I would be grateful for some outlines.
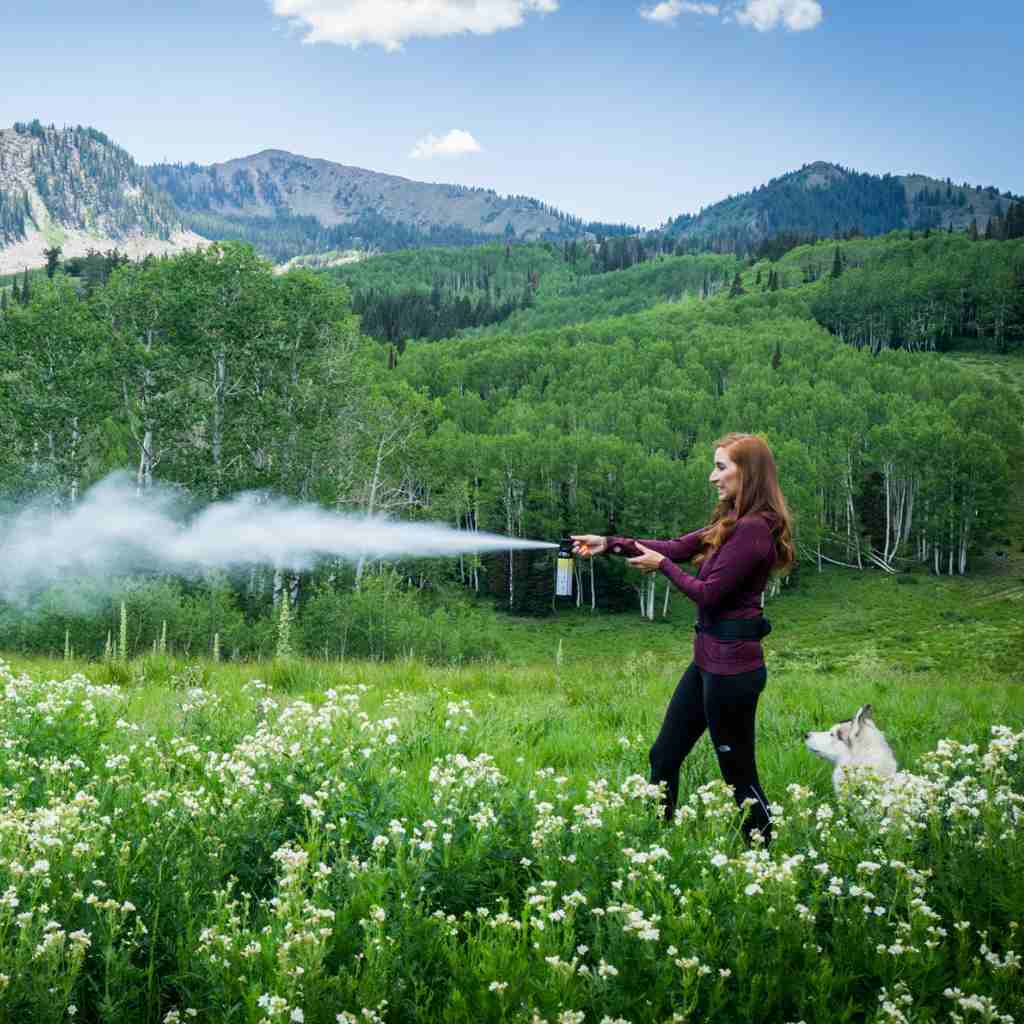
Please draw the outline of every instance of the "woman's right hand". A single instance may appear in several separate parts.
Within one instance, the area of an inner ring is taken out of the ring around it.
[[[569,535],[574,542],[573,547],[574,554],[584,557],[592,557],[600,554],[604,552],[607,545],[606,538],[600,535]]]

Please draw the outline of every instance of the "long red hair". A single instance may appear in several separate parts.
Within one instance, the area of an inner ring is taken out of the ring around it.
[[[776,555],[775,572],[786,572],[795,560],[795,549],[792,537],[792,517],[779,484],[773,454],[764,439],[756,435],[741,433],[730,433],[714,442],[714,449],[723,448],[728,456],[738,466],[739,482],[735,501],[720,500],[704,533],[702,551],[694,560],[700,563],[728,539],[740,518],[747,515],[760,514],[766,521],[774,537]]]

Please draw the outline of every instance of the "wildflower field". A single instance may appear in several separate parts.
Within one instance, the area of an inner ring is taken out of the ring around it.
[[[1024,686],[999,668],[912,670],[887,661],[877,646],[833,664],[774,655],[759,717],[759,760],[765,789],[775,805],[776,837],[769,849],[743,847],[736,809],[703,739],[685,765],[677,820],[665,825],[646,779],[648,748],[687,653],[654,654],[620,633],[620,655],[443,669],[410,660],[389,665],[282,662],[245,666],[156,658],[88,665],[30,662],[0,672],[0,1022],[310,1022],[490,1021],[607,1024],[686,1021],[1024,1021],[1024,838]],[[870,701],[906,773],[886,784],[864,777],[842,799],[833,795],[830,767],[803,749],[803,733],[845,718]]]

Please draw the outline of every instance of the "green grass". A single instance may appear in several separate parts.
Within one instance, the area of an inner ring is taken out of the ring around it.
[[[835,572],[810,575],[770,606],[769,683],[759,708],[759,764],[765,789],[779,806],[777,836],[767,857],[744,851],[710,745],[703,739],[683,767],[681,815],[667,828],[644,790],[648,749],[691,645],[690,617],[677,606],[669,623],[572,611],[548,622],[505,621],[506,640],[519,661],[443,668],[413,660],[384,663],[298,661],[227,665],[162,656],[86,664],[14,658],[0,707],[0,1022],[67,1020],[69,1003],[88,1021],[287,1021],[297,1008],[306,1022],[540,1020],[659,1022],[709,1019],[826,1022],[877,1021],[881,988],[913,999],[913,1021],[949,1020],[948,987],[992,999],[1001,1014],[1024,1012],[1015,959],[1023,950],[1016,922],[1024,897],[1024,845],[1012,820],[1024,799],[1024,733],[1008,743],[1003,769],[980,760],[995,724],[1024,725],[1019,603],[1001,596],[1006,580],[893,580]],[[937,780],[884,810],[870,785],[844,802],[833,798],[830,766],[804,749],[803,734],[846,717],[870,702],[903,767]],[[945,739],[953,742],[929,769],[926,755]],[[982,941],[1004,965],[979,959]]]

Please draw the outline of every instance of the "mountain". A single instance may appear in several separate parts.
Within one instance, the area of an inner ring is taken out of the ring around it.
[[[254,155],[208,166],[158,163],[147,170],[151,182],[169,195],[192,229],[208,238],[243,237],[279,262],[309,252],[358,248],[397,249],[423,245],[465,245],[504,239],[523,241],[574,238],[586,233],[626,233],[626,226],[588,225],[531,197],[501,196],[493,190],[456,185],[427,183],[275,150],[267,150]]]
[[[44,264],[44,249],[59,245],[65,257],[116,247],[134,257],[180,251],[205,241],[184,228],[181,216],[169,199],[155,188],[129,154],[96,129],[79,127],[58,129],[35,121],[0,131],[0,274]]]
[[[747,250],[770,238],[786,233],[821,237],[854,233],[877,235],[896,229],[941,229],[967,230],[973,219],[983,234],[991,217],[1004,214],[1013,196],[990,186],[960,184],[916,174],[879,176],[861,173],[828,162],[814,162],[739,196],[732,196],[701,211],[696,215],[685,214],[668,221],[661,230],[671,237],[692,242],[696,248],[708,247],[725,251]]]
[[[458,246],[497,241],[567,240],[640,234],[637,227],[584,222],[533,198],[452,184],[427,183],[275,150],[208,166],[164,163],[145,168],[96,128],[48,128],[36,121],[0,131],[0,274],[44,264],[46,248],[60,245],[66,257],[115,247],[131,256],[175,252],[221,238],[247,241],[278,264],[311,254],[384,251],[429,246]],[[658,232],[677,249],[749,253],[769,239],[857,234],[876,235],[900,228],[968,228],[974,221],[982,234],[992,218],[1006,214],[1011,193],[917,175],[866,175],[831,163],[817,162],[700,211],[670,219]]]

